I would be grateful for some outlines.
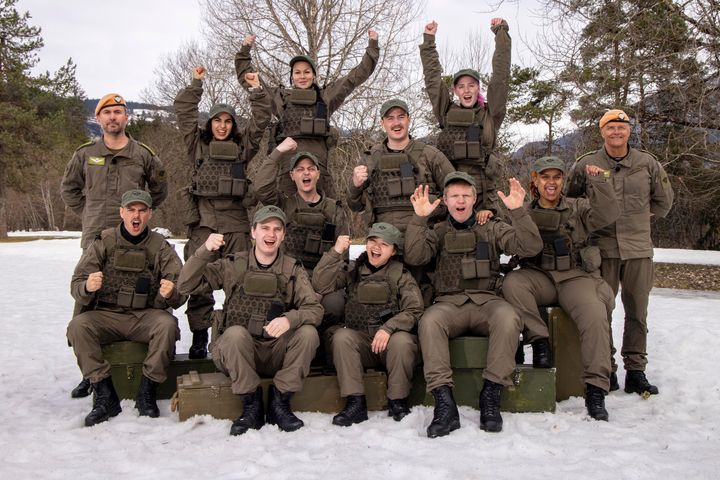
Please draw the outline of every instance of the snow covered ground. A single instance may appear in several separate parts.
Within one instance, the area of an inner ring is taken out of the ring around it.
[[[720,294],[656,288],[650,301],[649,378],[660,387],[661,393],[647,400],[618,391],[607,396],[610,423],[592,421],[586,415],[583,399],[575,398],[559,403],[555,414],[504,414],[504,431],[492,435],[479,430],[479,411],[461,407],[462,428],[448,437],[430,440],[424,434],[432,415],[431,407],[417,407],[399,424],[379,412],[370,413],[370,421],[350,428],[333,427],[330,414],[300,413],[307,426],[295,433],[284,433],[270,425],[237,438],[228,436],[230,421],[199,416],[182,423],[170,412],[169,401],[160,401],[161,419],[138,418],[132,401],[123,401],[123,412],[116,418],[90,429],[81,425],[90,407],[90,399],[71,400],[69,392],[81,378],[71,349],[66,346],[65,329],[74,304],[69,294],[69,279],[80,252],[78,237],[0,244],[0,309],[3,313],[0,347],[4,360],[0,372],[0,478],[6,479],[127,478],[139,479],[178,478],[409,479],[531,478],[634,479],[649,478],[720,479],[720,385],[716,369],[720,362],[716,339],[720,337]],[[658,251],[657,261],[720,264],[720,252],[667,251]],[[177,311],[183,335],[177,351],[186,352],[191,341],[183,311]],[[622,306],[615,313],[616,325],[621,325]],[[619,345],[622,331],[616,327],[615,340]]]

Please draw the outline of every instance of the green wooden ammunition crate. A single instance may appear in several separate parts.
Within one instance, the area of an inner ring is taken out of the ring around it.
[[[449,340],[450,363],[453,368],[482,369],[486,367],[486,363],[488,346],[488,337],[478,337],[464,336]]]
[[[229,377],[221,373],[203,373],[191,372],[177,378],[177,406],[179,420],[183,421],[195,415],[210,415],[217,418],[234,420],[242,414],[243,408],[241,397],[232,393]],[[337,413],[345,406],[345,400],[341,398],[336,375],[311,375],[305,379],[302,391],[295,394],[291,400],[291,406],[294,411],[310,411],[326,413]],[[372,411],[383,410],[386,406],[386,373],[368,370],[364,376],[365,390],[368,409]],[[263,389],[264,400],[267,401],[268,388],[273,380],[264,378],[261,382]]]
[[[555,369],[536,369],[529,366],[518,366],[513,373],[513,385],[504,387],[501,402],[501,410],[509,412],[554,412],[556,403],[555,380]],[[461,369],[453,368],[453,380],[455,384],[453,394],[457,404],[475,408],[479,408],[479,395],[483,385],[482,369]],[[421,371],[416,371],[415,377],[409,400],[412,405],[434,405],[434,400],[430,393],[425,392],[425,382]]]
[[[554,364],[556,371],[556,400],[561,401],[573,396],[584,397],[585,386],[583,380],[583,374],[584,370],[582,360],[579,332],[575,324],[562,308],[554,307],[550,309],[548,318]]]
[[[114,386],[121,399],[134,399],[142,378],[142,367],[147,351],[147,345],[137,342],[123,341],[104,345],[102,349],[104,358],[111,363],[111,374]],[[157,399],[170,399],[176,391],[176,378],[193,370],[204,373],[216,372],[216,367],[211,359],[189,359],[187,354],[176,354],[168,368],[166,381],[159,385],[157,392]]]

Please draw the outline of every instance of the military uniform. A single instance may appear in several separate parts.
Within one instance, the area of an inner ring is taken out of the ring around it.
[[[350,181],[347,200],[350,210],[359,212],[364,210],[372,212],[372,222],[381,222],[390,223],[403,232],[413,216],[413,208],[409,198],[418,185],[429,185],[431,195],[440,195],[445,176],[455,170],[447,159],[437,148],[412,139],[402,152],[392,152],[387,148],[387,139],[381,143],[374,145],[368,153],[364,161],[368,168],[368,178],[364,185],[358,188]],[[409,168],[403,167],[409,164]]]
[[[433,111],[441,130],[437,139],[437,147],[449,160],[456,169],[471,174],[475,180],[478,192],[477,208],[496,209],[500,206],[496,192],[498,182],[502,176],[502,164],[495,152],[498,131],[505,117],[509,87],[511,63],[511,40],[508,34],[508,24],[504,21],[499,25],[493,26],[492,30],[495,35],[495,48],[492,60],[492,73],[487,92],[487,104],[478,102],[471,108],[465,108],[452,100],[446,84],[442,79],[442,69],[435,43],[435,35],[424,34],[423,44],[419,46],[426,89],[432,103]]]
[[[328,171],[328,162],[329,150],[335,146],[337,132],[331,132],[329,118],[343,103],[356,87],[366,81],[374,71],[379,58],[379,45],[377,40],[370,39],[365,53],[360,63],[346,75],[323,87],[313,84],[313,88],[303,89],[263,86],[269,90],[273,106],[273,114],[278,118],[278,122],[271,131],[270,151],[287,137],[291,137],[298,143],[298,151],[307,151],[313,153],[319,160],[321,175],[319,186],[329,197],[337,198],[333,179]],[[235,57],[235,65],[237,76],[241,84],[245,85],[244,75],[251,70],[250,45],[243,45]],[[287,164],[280,169],[278,180],[278,188],[289,196],[295,192],[295,186],[288,175],[291,165]]]
[[[101,138],[93,140],[82,145],[77,149],[66,167],[61,184],[61,196],[66,206],[82,218],[82,235],[81,244],[83,248],[88,247],[100,232],[120,223],[119,209],[122,194],[129,190],[149,188],[155,208],[167,197],[168,189],[165,170],[160,160],[151,149],[128,135],[128,144],[119,152],[114,152],[108,149]]]
[[[526,341],[532,341],[549,338],[548,327],[539,315],[538,306],[547,306],[559,303],[577,325],[580,335],[584,372],[584,383],[594,385],[609,392],[610,358],[609,328],[606,319],[614,307],[614,297],[608,285],[599,275],[600,255],[598,248],[586,244],[591,232],[610,224],[618,218],[620,212],[611,183],[602,176],[588,176],[588,199],[577,199],[561,197],[557,206],[553,208],[542,208],[536,199],[528,207],[529,214],[540,230],[544,245],[543,251],[534,257],[521,259],[521,269],[510,272],[505,278],[502,285],[502,296],[517,309],[524,324]]]
[[[423,300],[419,288],[410,274],[404,268],[402,263],[393,259],[378,269],[373,268],[362,256],[352,271],[347,271],[345,259],[333,249],[324,254],[313,273],[313,285],[320,294],[345,289],[348,297],[344,323],[335,329],[330,340],[330,344],[342,396],[364,395],[363,369],[382,365],[388,368],[388,399],[406,399],[410,391],[413,371],[417,355],[417,343],[415,335],[411,334],[423,309]],[[391,334],[387,349],[379,355],[372,352],[370,347],[378,328]]]
[[[215,261],[216,255],[203,245],[188,259],[181,273],[178,287],[181,292],[190,293],[197,291],[224,289],[226,299],[221,316],[217,321],[210,349],[217,367],[230,376],[232,392],[240,395],[255,392],[260,383],[260,375],[273,377],[273,383],[282,392],[299,392],[309,371],[310,362],[319,343],[316,327],[321,324],[322,310],[304,269],[295,259],[280,253],[269,268],[263,268],[257,263],[253,251],[236,253]],[[290,323],[290,330],[276,339],[263,336],[263,326],[267,324],[271,312],[279,307],[273,317],[286,316]]]
[[[222,251],[224,255],[249,249],[248,233],[250,229],[247,208],[255,203],[249,196],[249,182],[245,175],[251,160],[257,152],[265,129],[270,121],[270,98],[263,89],[250,94],[252,118],[248,120],[242,130],[237,126],[239,140],[230,138],[224,141],[207,141],[204,137],[213,135],[198,126],[198,108],[203,92],[202,81],[194,78],[192,83],[177,94],[174,104],[179,126],[184,138],[188,159],[192,166],[192,186],[181,191],[184,207],[185,224],[189,226],[188,241],[183,252],[186,260],[206,241],[211,232],[224,234],[225,245]],[[190,296],[187,309],[187,314],[190,327],[193,331],[205,330],[210,326],[214,300],[211,292],[199,292]],[[210,128],[209,121],[206,129]]]
[[[670,211],[674,194],[666,173],[657,159],[647,152],[628,147],[628,154],[620,159],[611,158],[604,148],[580,157],[576,162],[568,180],[568,197],[587,195],[589,182],[585,173],[585,166],[589,164],[611,171],[610,181],[620,206],[620,216],[615,222],[591,233],[590,244],[598,246],[602,257],[601,274],[616,296],[621,283],[623,288],[621,297],[625,312],[625,321],[622,351],[626,371],[644,371],[647,363],[647,310],[649,295],[653,282],[653,250],[650,221],[652,215],[663,217]],[[613,371],[617,368],[613,359]],[[613,357],[615,351],[611,343]]]
[[[122,225],[113,229],[107,229],[85,250],[74,272],[71,285],[71,293],[76,302],[84,306],[84,312],[74,317],[67,328],[67,337],[74,351],[83,376],[95,384],[110,376],[111,364],[102,357],[101,346],[116,341],[129,340],[148,344],[148,352],[143,364],[143,375],[154,382],[161,383],[166,380],[166,370],[175,350],[175,343],[180,335],[176,319],[167,309],[182,306],[186,298],[174,289],[171,296],[165,300],[158,292],[161,278],[177,282],[182,264],[174,248],[159,234],[149,231],[146,238],[136,245],[127,240],[121,232]],[[103,271],[103,286],[96,292],[88,293],[85,286],[89,273]],[[147,289],[138,288],[141,278],[148,279]]]

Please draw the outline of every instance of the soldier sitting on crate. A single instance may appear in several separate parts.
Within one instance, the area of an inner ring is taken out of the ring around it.
[[[536,256],[520,260],[521,269],[508,273],[502,285],[503,297],[517,309],[524,324],[526,338],[533,344],[533,366],[547,368],[551,367],[548,326],[541,318],[538,307],[559,304],[576,324],[579,330],[586,388],[585,401],[589,415],[596,420],[609,420],[604,398],[610,387],[610,343],[607,316],[614,309],[614,296],[609,286],[600,276],[600,252],[597,246],[587,246],[590,233],[615,221],[620,215],[619,206],[611,183],[601,167],[586,164],[588,198],[576,199],[563,197],[562,192],[566,170],[564,162],[556,157],[543,157],[534,162],[530,188],[533,199],[528,208],[528,213],[540,230],[544,244],[543,251]]]
[[[508,209],[513,225],[494,219],[484,224],[477,223],[473,208],[477,195],[474,178],[464,172],[454,172],[445,177],[443,200],[449,210],[449,218],[429,229],[428,218],[439,204],[441,199],[431,202],[427,186],[419,186],[410,198],[415,212],[406,232],[405,261],[412,265],[423,265],[437,255],[437,267],[434,277],[434,285],[437,296],[433,305],[427,308],[420,321],[418,329],[427,388],[435,400],[434,417],[427,430],[428,437],[443,436],[460,427],[458,411],[452,392],[453,381],[450,365],[448,340],[468,333],[489,337],[487,366],[483,371],[484,385],[480,394],[480,427],[485,431],[496,432],[502,429],[502,420],[499,410],[503,385],[512,385],[511,375],[515,367],[515,356],[522,323],[515,309],[497,294],[500,281],[500,253],[533,256],[542,250],[542,240],[536,226],[523,207],[525,191],[517,180],[510,178],[510,193],[507,197],[500,191],[498,195]]]
[[[329,334],[329,346],[337,373],[341,396],[346,397],[346,407],[332,419],[334,425],[347,426],[367,420],[367,405],[364,391],[363,368],[386,365],[388,372],[388,415],[398,422],[410,412],[407,402],[418,350],[416,336],[410,333],[423,311],[423,297],[416,283],[400,261],[394,258],[402,244],[402,234],[397,228],[387,223],[375,223],[369,231],[365,252],[356,260],[352,269],[348,271],[344,257],[350,245],[350,236],[340,236],[332,249],[323,255],[313,274],[313,285],[319,293],[345,289],[348,294],[344,325],[331,327]]]
[[[150,194],[141,190],[130,190],[122,195],[120,211],[121,223],[117,228],[104,230],[84,252],[72,275],[71,292],[76,302],[84,306],[84,312],[75,316],[67,327],[67,338],[73,349],[84,377],[91,381],[95,394],[93,410],[85,417],[85,426],[92,426],[120,413],[120,401],[112,383],[110,362],[103,360],[101,346],[115,341],[129,340],[148,344],[148,352],[143,364],[143,374],[135,405],[141,416],[159,417],[159,411],[156,401],[156,388],[166,380],[166,371],[175,350],[175,343],[179,336],[177,320],[167,309],[180,307],[187,299],[174,288],[183,264],[174,249],[160,234],[148,230],[148,223],[152,215],[152,199]]]
[[[316,327],[320,325],[323,311],[304,268],[300,262],[284,254],[280,249],[285,236],[286,215],[277,206],[264,206],[255,213],[251,230],[254,247],[251,251],[237,253],[218,260],[218,251],[224,243],[222,234],[211,234],[188,260],[181,273],[178,286],[181,292],[190,293],[209,288],[213,290],[223,289],[226,297],[221,316],[217,317],[210,349],[216,366],[230,376],[232,392],[243,397],[243,414],[234,421],[230,431],[231,435],[241,435],[251,428],[259,430],[265,423],[276,424],[282,431],[295,431],[305,424],[291,411],[290,400],[294,393],[300,391],[319,343]],[[273,383],[270,387],[267,414],[265,419],[260,375],[273,376]]]
[[[299,152],[293,155],[297,148],[297,142],[288,136],[279,144],[257,170],[252,187],[257,200],[266,205],[274,205],[280,207],[287,217],[286,235],[282,250],[292,257],[301,261],[309,276],[324,253],[330,250],[339,236],[348,234],[348,226],[344,209],[340,201],[329,197],[322,191],[318,189],[318,182],[321,176],[319,160],[312,152]],[[342,318],[345,302],[343,291],[330,291],[326,294],[318,296],[325,312],[325,318],[330,323],[336,323]],[[276,182],[282,165],[290,163],[290,176],[296,188],[292,195],[287,195],[277,189]],[[292,156],[289,161],[285,158]]]

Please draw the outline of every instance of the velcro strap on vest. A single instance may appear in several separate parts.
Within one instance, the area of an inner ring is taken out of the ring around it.
[[[303,226],[318,227],[323,226],[325,222],[325,218],[323,214],[318,212],[301,212],[303,211],[297,213],[296,219],[296,223]]]
[[[243,282],[243,289],[246,294],[251,296],[272,297],[277,293],[278,288],[276,275],[273,273],[252,271],[245,274]]]
[[[455,254],[458,253],[465,253],[474,251],[476,247],[476,238],[474,232],[470,230],[464,231],[451,231],[447,233],[444,238],[444,242],[445,250],[449,253]]]
[[[400,163],[409,163],[408,155],[404,153],[383,153],[380,158],[379,163],[379,168],[384,171],[396,171],[400,169]]]
[[[377,282],[367,281],[359,284],[357,288],[357,299],[359,303],[366,304],[380,305],[388,303],[390,299],[390,290],[388,284],[385,282]]]
[[[237,161],[239,153],[239,149],[237,144],[231,141],[220,141],[212,140],[209,145],[209,155],[213,160],[230,161]]]
[[[289,95],[289,102],[293,104],[300,105],[314,105],[317,101],[317,92],[313,89],[288,89]]]
[[[556,210],[534,208],[530,210],[530,215],[540,231],[549,232],[557,231],[559,229],[561,220],[561,213]]]
[[[466,127],[471,126],[474,120],[475,114],[474,110],[470,109],[453,108],[448,111],[446,118],[448,126],[453,126]]]
[[[136,272],[141,272],[145,269],[146,263],[146,254],[144,250],[130,249],[124,249],[119,247],[115,249],[113,256],[113,264],[116,269],[121,271]]]

